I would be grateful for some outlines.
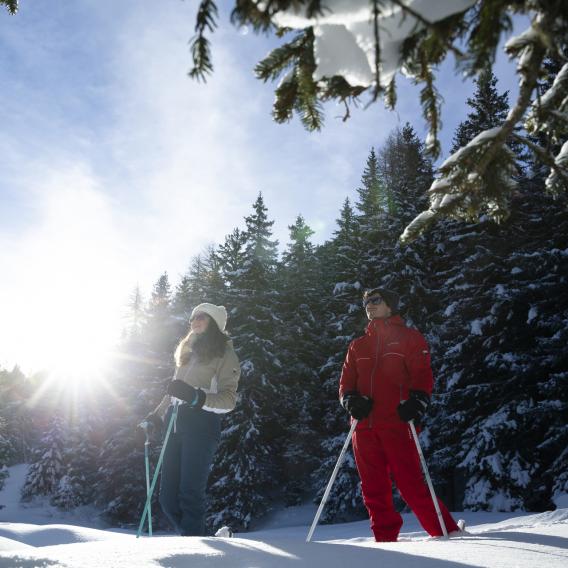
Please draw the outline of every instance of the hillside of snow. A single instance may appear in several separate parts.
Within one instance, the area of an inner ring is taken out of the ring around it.
[[[465,512],[458,515],[466,520],[469,534],[451,540],[431,539],[420,529],[413,515],[404,515],[404,526],[398,543],[375,543],[370,536],[368,522],[318,526],[312,544],[304,542],[315,511],[313,507],[290,508],[274,513],[266,522],[263,529],[229,538],[205,538],[159,535],[137,539],[134,531],[93,529],[96,520],[92,511],[62,513],[41,504],[23,506],[17,498],[26,466],[15,466],[0,495],[0,568],[60,567],[65,568],[186,567],[199,568],[298,567],[393,566],[400,568],[441,568],[476,567],[505,568],[564,567],[568,565],[568,509],[535,514]]]

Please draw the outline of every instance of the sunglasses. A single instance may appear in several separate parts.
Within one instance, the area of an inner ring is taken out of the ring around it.
[[[367,307],[368,304],[377,305],[379,305],[384,302],[383,298],[379,296],[372,296],[374,297],[370,297],[363,300],[363,307]]]
[[[194,316],[190,318],[190,322],[196,321],[200,321],[205,320],[208,316],[204,313],[199,313]]]

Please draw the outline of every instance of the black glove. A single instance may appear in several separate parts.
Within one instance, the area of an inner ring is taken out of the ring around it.
[[[168,384],[167,391],[168,394],[189,403],[190,406],[198,408],[202,408],[205,402],[206,394],[202,389],[196,388],[180,380],[173,380]]]
[[[370,413],[374,402],[369,397],[361,395],[356,391],[350,391],[345,394],[341,400],[341,404],[348,413],[356,420],[361,420],[367,417]]]
[[[425,391],[410,391],[409,399],[401,402],[397,408],[397,412],[401,420],[405,422],[409,422],[413,420],[420,421],[424,415],[429,405],[430,397]]]

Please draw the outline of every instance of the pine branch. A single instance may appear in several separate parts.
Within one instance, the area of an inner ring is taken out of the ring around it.
[[[405,4],[403,0],[391,0],[392,3],[398,6],[406,13],[411,15],[433,34],[438,35],[439,33],[439,26],[432,23],[411,7]],[[453,45],[452,41],[446,34],[443,38],[444,44],[447,50],[452,52],[456,57],[459,60],[464,58],[464,53]],[[454,14],[451,18],[455,18]]]
[[[441,215],[453,215],[469,218],[485,203],[483,197],[491,189],[487,184],[492,180],[486,175],[491,165],[495,167],[497,173],[505,172],[508,166],[507,155],[502,153],[506,146],[506,141],[513,135],[515,127],[521,119],[531,103],[532,94],[537,87],[539,74],[546,52],[546,46],[538,31],[551,25],[555,15],[547,13],[538,13],[534,19],[529,29],[518,38],[511,40],[506,46],[506,50],[519,58],[518,72],[521,76],[519,95],[515,105],[510,111],[504,123],[499,127],[480,134],[466,146],[449,158],[439,169],[443,176],[436,180],[430,189],[430,194],[441,194],[434,198],[429,209],[418,216],[407,226],[400,239],[403,243],[411,242]],[[490,205],[496,208],[489,213],[498,220],[504,213],[501,209],[505,193],[504,189],[500,195],[491,195],[492,199],[497,201]]]
[[[441,127],[440,117],[441,103],[441,98],[435,86],[435,80],[430,66],[425,56],[422,61],[422,68],[419,80],[426,84],[421,91],[420,98],[423,110],[423,115],[430,127],[426,143],[426,152],[435,159],[440,155],[441,147],[438,138],[438,133]]]
[[[317,99],[318,91],[317,86],[313,79],[313,73],[315,65],[300,65],[297,70],[298,84],[298,99],[296,109],[300,114],[302,122],[308,130],[320,130],[323,124],[323,114],[321,104]]]
[[[373,20],[374,44],[375,59],[374,63],[375,85],[371,102],[375,102],[378,98],[383,90],[381,86],[380,76],[381,56],[381,51],[379,25],[380,7],[379,9],[380,0],[373,0]]]
[[[397,98],[396,87],[395,77],[393,77],[387,88],[385,92],[385,104],[388,109],[394,110],[396,105]]]
[[[568,191],[568,140],[563,145],[558,155],[556,156],[552,170],[545,183],[545,187],[549,193],[556,197],[562,192]]]
[[[12,15],[13,15],[17,14],[19,1],[17,0],[0,0],[0,4],[4,4],[7,8],[8,12]]]
[[[494,62],[496,50],[503,34],[512,31],[512,22],[511,18],[507,12],[510,8],[511,0],[484,0],[475,4],[475,10],[472,22],[473,29],[470,34],[468,42],[471,51],[469,67],[469,72],[474,75]]]
[[[217,26],[216,19],[218,16],[218,10],[214,0],[202,0],[199,6],[196,18],[195,35],[190,42],[192,58],[194,66],[189,72],[189,76],[194,79],[206,81],[206,75],[212,73],[213,67],[211,55],[210,42],[205,36],[206,31],[213,32]]]
[[[543,163],[551,168],[562,182],[566,190],[568,190],[568,171],[565,166],[563,167],[561,162],[557,160],[552,156],[543,148],[529,139],[513,132],[512,137],[513,138],[526,146],[534,152],[534,153]]]
[[[277,88],[275,92],[276,97],[273,105],[272,116],[277,123],[283,123],[291,120],[293,116],[293,112],[298,94],[298,82],[295,74],[291,72],[288,77],[285,78]]]
[[[299,59],[305,49],[307,37],[305,31],[297,34],[292,41],[272,50],[266,57],[257,64],[254,71],[257,78],[261,79],[265,82],[276,79]]]
[[[525,122],[525,128],[530,134],[535,135],[541,132],[548,131],[550,134],[559,128],[561,134],[565,131],[565,127],[553,120],[549,122],[546,119],[553,118],[561,119],[565,123],[567,119],[566,111],[568,111],[568,63],[561,68],[550,88],[532,104],[531,110]]]

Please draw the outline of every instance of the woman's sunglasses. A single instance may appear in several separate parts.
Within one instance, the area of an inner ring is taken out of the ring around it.
[[[372,296],[374,297],[370,297],[363,300],[363,307],[366,307],[368,304],[379,305],[384,301],[382,297],[378,296]]]
[[[206,319],[207,317],[208,316],[204,313],[199,313],[194,316],[190,318],[190,322],[197,321],[201,321]]]

